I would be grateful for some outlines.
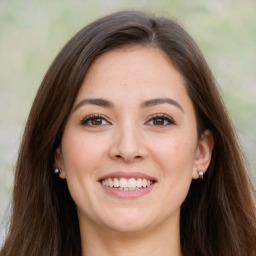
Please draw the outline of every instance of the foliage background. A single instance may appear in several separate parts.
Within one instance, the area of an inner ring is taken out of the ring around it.
[[[215,76],[229,113],[237,130],[243,148],[248,161],[248,169],[255,180],[256,173],[256,160],[255,156],[256,144],[256,0],[139,0],[33,0],[0,0],[0,231],[0,245],[3,238],[8,220],[10,208],[10,198],[13,180],[13,171],[23,128],[33,99],[42,79],[50,64],[67,40],[86,24],[98,17],[117,10],[136,9],[176,18],[185,27],[198,43],[206,58]]]

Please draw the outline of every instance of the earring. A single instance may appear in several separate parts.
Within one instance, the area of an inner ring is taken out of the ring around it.
[[[201,169],[197,169],[197,173],[198,173],[200,179],[203,179],[204,175],[203,171]]]
[[[57,168],[54,170],[55,175],[56,174],[60,174],[61,172],[61,170]]]

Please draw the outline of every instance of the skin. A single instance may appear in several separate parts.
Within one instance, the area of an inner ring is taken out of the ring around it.
[[[198,138],[194,108],[185,88],[183,76],[177,71],[164,53],[158,49],[148,47],[134,46],[128,48],[113,50],[102,55],[95,60],[88,71],[79,92],[63,133],[62,143],[56,153],[56,166],[62,170],[60,177],[66,179],[70,193],[77,206],[82,242],[83,255],[162,255],[181,255],[179,236],[179,226],[180,208],[187,195],[192,179],[198,179],[197,168],[205,172],[210,162],[213,143],[212,134],[208,131]],[[156,181],[150,192],[137,198],[126,199],[113,196],[105,191],[98,179],[105,175],[115,171],[132,172],[139,172],[152,176]],[[111,106],[97,105],[93,102],[83,102],[84,99],[96,99],[94,98],[107,100]],[[156,98],[165,99],[171,99],[171,102],[162,102],[145,106],[145,102]],[[87,117],[91,115],[99,115],[93,119]]]

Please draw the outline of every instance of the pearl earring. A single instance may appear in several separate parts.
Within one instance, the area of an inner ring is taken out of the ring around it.
[[[200,179],[203,179],[204,178],[204,174],[202,170],[201,169],[197,169],[197,173],[198,173]]]
[[[62,171],[58,168],[57,167],[54,171],[55,174],[60,174],[61,172]]]

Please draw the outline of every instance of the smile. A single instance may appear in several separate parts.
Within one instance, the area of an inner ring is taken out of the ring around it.
[[[153,180],[137,178],[128,178],[130,179],[122,178],[107,178],[101,180],[102,185],[106,186],[107,187],[115,188],[121,190],[129,191],[142,189],[151,186],[154,182]]]
[[[99,178],[98,181],[101,185],[102,189],[109,195],[122,199],[135,199],[143,196],[149,193],[153,190],[157,182],[158,182],[156,178],[140,172],[130,172],[121,171],[117,172],[112,172],[105,175]]]

